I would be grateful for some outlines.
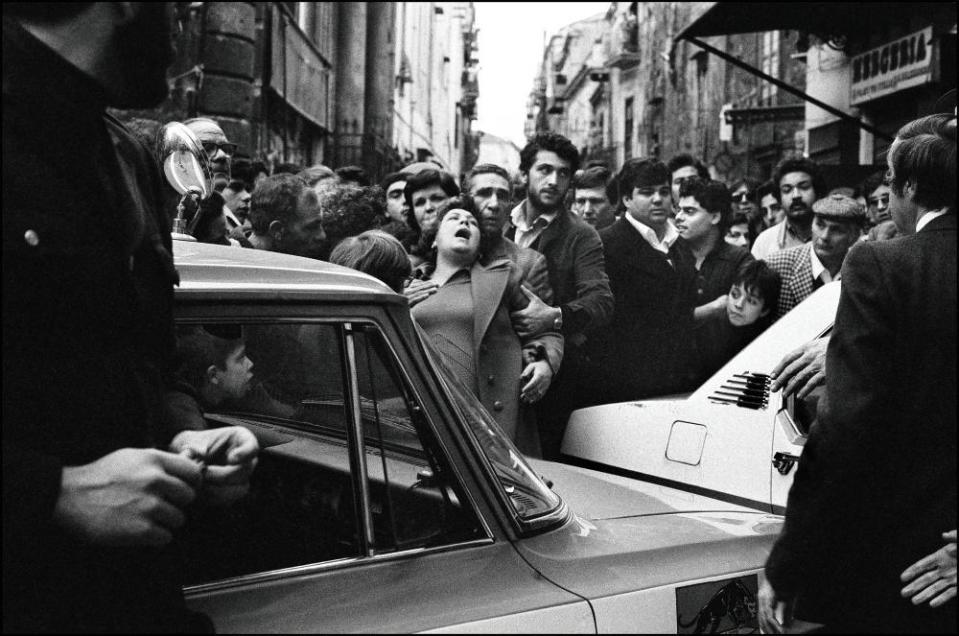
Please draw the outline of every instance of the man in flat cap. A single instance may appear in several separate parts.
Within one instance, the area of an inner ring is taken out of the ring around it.
[[[861,237],[866,217],[865,211],[859,203],[846,195],[834,194],[813,203],[812,241],[808,243],[771,254],[764,259],[772,269],[778,272],[782,280],[782,286],[776,313],[776,319],[780,318],[824,284],[839,279],[842,265],[848,251]]]

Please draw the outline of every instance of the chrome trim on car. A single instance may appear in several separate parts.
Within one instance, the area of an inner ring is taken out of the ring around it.
[[[493,489],[501,504],[521,536],[544,532],[559,527],[572,519],[572,513],[565,501],[558,493],[552,492],[559,502],[555,508],[542,515],[525,519],[521,517],[509,499],[493,466],[471,426],[462,427],[492,482],[501,486]],[[443,389],[445,396],[453,411],[462,418],[466,417],[461,407],[452,396],[452,391],[448,385],[446,378],[421,341],[424,357],[438,383]],[[416,329],[417,338],[421,338],[422,334]]]
[[[313,563],[244,575],[196,585],[183,587],[184,594],[193,595],[226,590],[247,585],[264,583],[282,579],[333,571],[371,562],[376,563],[412,558],[421,555],[431,555],[456,550],[491,545],[495,543],[494,539],[488,537],[459,543],[423,548],[415,548],[397,552],[376,554],[339,559],[332,561]]]
[[[801,446],[805,444],[807,437],[799,428],[795,422],[789,408],[789,399],[783,396],[782,401],[782,405],[775,417],[790,444]]]
[[[646,473],[635,471],[604,463],[563,454],[560,461],[572,465],[664,486],[758,510],[762,512],[771,512],[775,514],[784,514],[785,509],[762,501],[750,499],[695,485]]]
[[[481,514],[471,488],[465,487],[461,473],[456,463],[450,459],[450,453],[443,441],[435,432],[438,428],[428,409],[423,408],[425,401],[417,389],[417,384],[413,382],[405,366],[400,363],[400,357],[393,343],[385,334],[382,325],[369,319],[352,321],[357,323],[370,325],[377,329],[382,341],[387,347],[392,355],[395,370],[400,374],[407,388],[412,394],[423,413],[423,417],[428,421],[433,435],[434,441],[442,450],[449,468],[460,485],[460,489],[469,501],[474,517],[479,521],[485,534],[492,540],[493,533],[485,517]],[[445,393],[442,397],[449,400]]]
[[[349,446],[351,463],[353,467],[353,484],[358,496],[355,505],[357,516],[361,522],[360,535],[362,542],[361,548],[366,556],[372,555],[375,541],[371,507],[371,500],[366,460],[365,441],[362,420],[353,333],[353,322],[343,323],[344,345],[348,371],[348,388],[351,399],[351,426],[348,430],[348,436],[352,439]]]

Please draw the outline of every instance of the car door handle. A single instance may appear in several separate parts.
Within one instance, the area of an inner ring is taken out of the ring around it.
[[[781,475],[787,475],[792,469],[795,463],[799,460],[798,456],[782,452],[776,452],[772,460],[773,465]]]

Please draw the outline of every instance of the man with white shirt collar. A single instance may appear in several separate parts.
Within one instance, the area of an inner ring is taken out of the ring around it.
[[[590,374],[589,359],[592,343],[587,341],[587,333],[603,328],[609,321],[613,310],[613,299],[604,267],[602,245],[596,230],[565,208],[563,203],[573,175],[579,164],[579,153],[570,140],[559,134],[547,132],[534,135],[521,152],[520,172],[527,186],[527,198],[513,209],[505,231],[506,237],[521,246],[537,250],[545,256],[555,307],[534,296],[526,308],[513,314],[514,324],[525,332],[538,333],[552,329],[562,332],[566,342],[563,364],[548,392],[537,408],[544,459],[558,459],[560,443],[569,413],[593,400],[586,383]]]
[[[824,284],[839,279],[843,262],[850,248],[861,238],[866,219],[865,211],[858,202],[842,194],[834,194],[813,203],[812,241],[808,243],[771,254],[764,259],[771,268],[781,275],[782,287],[776,312],[777,320]]]
[[[689,388],[693,348],[693,313],[696,296],[696,275],[692,253],[679,238],[679,234],[671,219],[671,196],[670,173],[666,165],[656,159],[631,159],[624,164],[618,176],[620,192],[626,211],[620,219],[600,233],[615,306],[612,325],[602,334],[600,352],[603,373],[604,401],[626,401],[683,391]]]

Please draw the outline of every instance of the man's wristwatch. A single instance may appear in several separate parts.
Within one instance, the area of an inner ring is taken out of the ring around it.
[[[558,316],[554,319],[553,324],[553,329],[557,331],[561,331],[563,324],[562,313],[560,309]]]

